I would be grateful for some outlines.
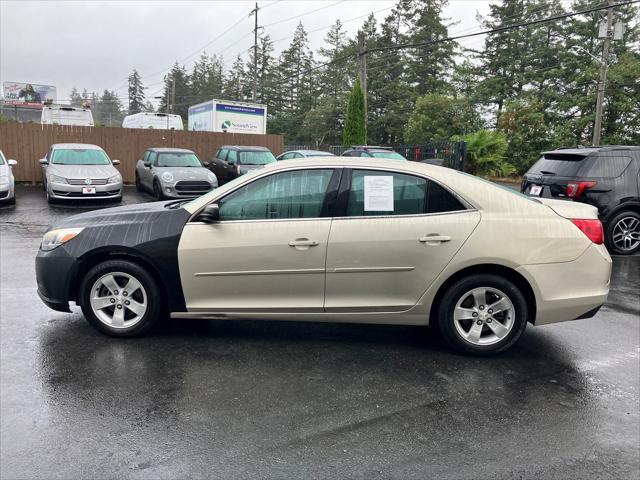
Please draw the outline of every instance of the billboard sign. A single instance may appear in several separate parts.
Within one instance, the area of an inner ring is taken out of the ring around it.
[[[265,133],[265,109],[258,107],[232,104],[216,103],[216,120],[218,124],[216,127],[220,131],[234,133],[244,133],[261,134]]]
[[[55,86],[16,82],[3,82],[3,102],[17,105],[36,106],[42,105],[45,101],[50,100],[55,101],[57,93]]]

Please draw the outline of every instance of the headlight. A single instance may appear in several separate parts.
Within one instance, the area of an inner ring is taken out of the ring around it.
[[[209,180],[213,185],[217,185],[218,181],[217,182],[217,177],[211,172],[209,172],[208,175]]]
[[[118,183],[120,182],[122,177],[121,176],[120,174],[116,174],[108,179],[108,183]]]
[[[51,174],[50,176],[49,174],[49,182],[54,183],[61,183],[66,184],[67,182],[66,178]]]
[[[8,176],[0,176],[0,185],[5,185],[10,183],[9,178]]]
[[[163,172],[161,176],[162,180],[166,182],[172,182],[174,179],[173,174],[169,172]]]
[[[49,251],[54,249],[59,246],[71,240],[77,236],[85,227],[80,227],[78,228],[67,228],[52,230],[48,232],[44,235],[43,240],[41,245],[41,249],[45,251]]]

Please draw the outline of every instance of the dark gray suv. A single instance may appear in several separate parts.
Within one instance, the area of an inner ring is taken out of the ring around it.
[[[640,248],[640,146],[603,146],[601,147],[577,147],[563,148],[543,153],[541,158],[534,164],[524,176],[521,188],[522,192],[531,196],[571,200],[590,204],[598,208],[600,219],[603,223],[606,245],[612,253],[627,255],[637,252]]]

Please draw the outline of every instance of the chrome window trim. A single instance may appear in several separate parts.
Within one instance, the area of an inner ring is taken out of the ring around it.
[[[218,202],[224,198],[250,183],[271,175],[300,170],[323,169],[333,169],[366,170],[389,172],[419,177],[436,183],[456,198],[465,208],[465,210],[431,213],[396,215],[356,216],[328,217],[317,217],[282,219],[274,219],[230,220],[218,222],[215,224],[269,222],[297,221],[356,219],[397,218],[419,217],[457,214],[478,211],[479,209],[467,199],[460,194],[440,182],[425,174],[393,169],[386,167],[374,167],[348,166],[336,164],[320,165],[298,166],[272,171],[266,171],[253,177],[238,185],[233,189],[220,195],[219,197],[215,197],[209,202],[205,204],[192,215],[187,222],[187,224],[207,225],[209,223],[193,221],[207,205]]]

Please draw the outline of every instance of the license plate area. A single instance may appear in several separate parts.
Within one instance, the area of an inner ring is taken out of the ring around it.
[[[96,188],[94,187],[83,187],[82,190],[82,194],[87,195],[95,195],[96,193]]]
[[[542,189],[543,187],[539,185],[533,185],[530,187],[529,194],[529,195],[534,196],[540,196],[542,192]]]

